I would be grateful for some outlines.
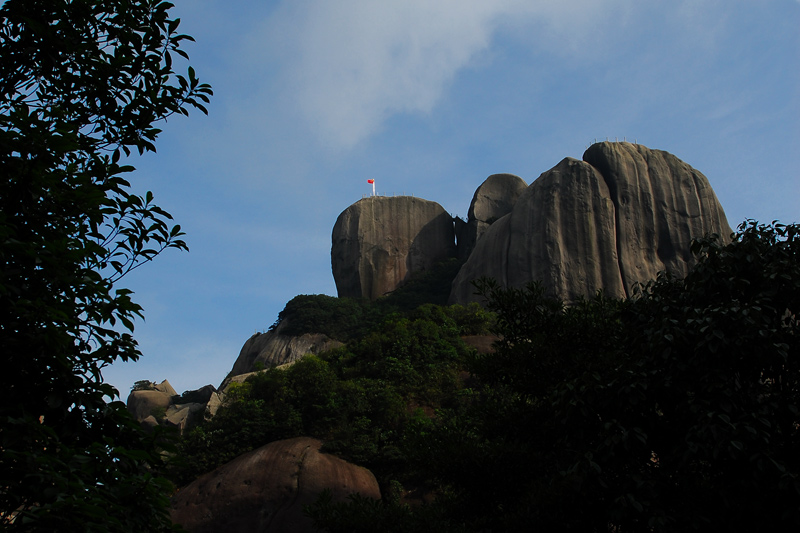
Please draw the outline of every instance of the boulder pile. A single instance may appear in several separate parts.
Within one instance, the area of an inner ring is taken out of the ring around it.
[[[332,232],[332,269],[339,296],[377,298],[397,289],[414,273],[429,269],[435,262],[454,256],[465,262],[452,285],[450,303],[465,303],[476,300],[472,281],[485,275],[506,286],[521,286],[532,281],[541,281],[551,293],[567,302],[594,295],[599,289],[614,297],[628,297],[634,284],[654,278],[661,270],[682,277],[694,261],[690,249],[691,240],[713,232],[726,239],[732,232],[723,210],[706,177],[674,155],[627,142],[601,142],[588,147],[581,160],[566,158],[528,185],[521,178],[508,174],[491,175],[475,192],[467,220],[449,219],[440,205],[411,197],[372,197],[353,204],[340,215]]]

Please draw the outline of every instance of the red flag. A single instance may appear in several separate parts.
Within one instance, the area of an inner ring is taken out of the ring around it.
[[[367,182],[371,184],[374,183],[374,179],[368,179]]]

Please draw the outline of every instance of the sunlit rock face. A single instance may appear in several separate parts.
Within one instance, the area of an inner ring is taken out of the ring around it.
[[[709,233],[730,237],[731,230],[724,213],[706,177],[671,154],[634,144],[605,142],[592,145],[584,154],[583,161],[567,158],[535,180],[520,196],[510,213],[493,224],[480,239],[453,283],[450,301],[457,304],[477,300],[471,281],[483,276],[490,277],[507,286],[520,286],[540,279],[550,292],[568,302],[591,296],[600,288],[612,297],[629,296],[633,284],[654,278],[659,271],[665,270],[679,276],[685,275],[693,261],[690,249],[691,240]]]
[[[333,227],[331,258],[333,274],[339,297],[363,297],[374,300],[398,288],[413,274],[427,270],[439,262],[456,256],[455,238],[452,217],[437,203],[413,197],[402,196],[398,197],[371,197],[360,200],[341,213]]]
[[[632,143],[606,142],[589,146],[581,160],[566,158],[528,186],[521,178],[508,174],[491,175],[475,192],[466,221],[451,218],[437,203],[410,197],[372,197],[354,203],[339,216],[332,233],[332,268],[339,296],[377,298],[399,288],[413,273],[427,270],[438,262],[454,256],[466,261],[452,285],[450,303],[465,303],[478,300],[471,281],[486,276],[506,286],[521,286],[532,281],[541,281],[551,294],[569,302],[594,295],[600,289],[613,298],[630,296],[634,284],[655,278],[661,270],[682,277],[693,263],[691,240],[713,232],[728,240],[732,232],[723,210],[705,176],[671,154]]]
[[[311,520],[303,515],[303,506],[312,504],[323,490],[330,490],[334,501],[344,501],[351,493],[358,493],[364,497],[380,499],[381,495],[376,479],[370,471],[319,451],[322,443],[316,439],[301,437],[271,443],[241,456],[194,481],[178,491],[173,499],[171,519],[191,533],[243,532],[264,533],[299,533],[315,531]]]
[[[127,406],[128,410],[136,420],[141,422],[152,415],[154,411],[165,410],[171,405],[173,397],[177,394],[167,379],[158,384],[152,383],[150,387],[140,390],[135,390],[130,393],[127,400]]]
[[[294,362],[309,353],[316,354],[341,346],[341,342],[331,339],[324,334],[310,333],[297,336],[291,336],[283,334],[283,330],[287,327],[288,321],[284,320],[276,328],[264,333],[256,333],[246,341],[240,352],[229,375],[234,376],[252,372],[260,368],[269,368]]]
[[[510,213],[519,196],[524,192],[527,186],[526,182],[519,177],[511,174],[495,174],[488,177],[478,188],[475,192],[469,208],[467,221],[456,227],[457,237],[458,257],[463,260],[469,257],[477,242],[495,221]]]
[[[684,277],[693,261],[690,247],[692,239],[714,232],[727,241],[733,233],[722,208],[707,178],[701,173],[668,152],[649,149],[638,144],[605,142],[592,145],[584,154],[583,159],[598,170],[606,180],[615,211],[617,246],[621,272],[626,292],[635,282],[653,279],[661,270]]]

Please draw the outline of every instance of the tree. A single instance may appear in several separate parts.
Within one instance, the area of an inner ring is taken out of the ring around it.
[[[800,226],[745,221],[730,244],[723,245],[713,238],[698,239],[692,248],[700,263],[682,280],[663,275],[642,288],[632,310],[630,355],[619,383],[635,391],[641,407],[636,421],[656,468],[651,468],[649,481],[652,498],[642,514],[657,517],[664,530],[683,531],[692,528],[755,529],[788,530],[800,527],[800,461],[796,453],[800,444],[800,332],[796,315],[800,307]]]
[[[546,481],[548,501],[555,487],[561,507],[550,507],[557,512],[542,512],[541,500],[534,500],[537,518],[552,524],[570,524],[581,530],[606,529],[610,523],[622,531],[683,531],[709,528],[786,530],[800,525],[800,465],[796,452],[800,443],[800,332],[795,315],[800,307],[800,226],[763,225],[747,220],[728,245],[711,236],[694,241],[692,250],[699,262],[682,280],[664,274],[640,288],[638,294],[616,314],[620,327],[605,327],[612,342],[592,341],[581,366],[570,365],[576,351],[568,337],[559,338],[558,329],[530,329],[511,346],[500,346],[500,364],[527,338],[534,347],[526,350],[531,366],[542,367],[551,352],[538,337],[554,338],[563,349],[558,359],[567,370],[550,381],[549,389],[530,394],[526,384],[513,389],[533,400],[531,412],[546,415],[538,420],[538,451],[557,450],[546,455],[556,469],[539,471]],[[601,313],[593,313],[579,330],[591,331]]]
[[[621,302],[600,296],[569,307],[547,296],[541,284],[505,289],[490,281],[477,283],[497,317],[496,353],[475,357],[470,369],[476,384],[463,402],[406,432],[403,451],[417,469],[427,473],[438,490],[437,511],[455,530],[500,531],[539,529],[586,531],[796,530],[800,525],[800,335],[797,313],[800,306],[800,226],[745,222],[728,245],[713,236],[699,239],[692,246],[698,262],[682,280],[665,274],[639,288],[635,297]],[[313,510],[318,521],[334,530],[365,514],[376,523],[398,511],[390,507],[356,505],[332,507],[322,500]],[[391,521],[396,531],[419,530],[413,509]]]
[[[170,527],[166,512],[165,481],[152,470],[160,459],[153,437],[146,436],[116,399],[119,393],[103,381],[102,369],[115,360],[136,360],[141,355],[131,334],[134,320],[142,311],[127,289],[119,288],[119,279],[168,248],[186,249],[179,226],[170,226],[170,215],[153,203],[152,193],[136,196],[123,176],[135,169],[122,163],[122,156],[155,150],[159,122],[194,107],[205,113],[211,87],[200,83],[190,66],[186,77],[175,73],[172,59],[187,56],[181,45],[192,37],[177,33],[179,19],[169,17],[170,3],[153,0],[8,0],[0,9],[0,163],[3,175],[0,197],[0,345],[4,366],[0,391],[0,524],[8,529],[47,531],[119,531],[152,530]]]

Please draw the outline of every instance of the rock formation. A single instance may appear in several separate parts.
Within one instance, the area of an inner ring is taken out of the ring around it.
[[[414,273],[426,270],[442,260],[456,256],[455,237],[452,218],[439,204],[418,198],[402,196],[398,197],[371,197],[360,200],[341,213],[333,228],[331,257],[333,274],[339,297],[364,297],[374,300],[396,289]]]
[[[146,381],[137,382],[136,387],[129,395],[127,401],[127,408],[134,418],[145,427],[151,429],[158,425],[162,425],[176,428],[182,433],[197,424],[203,417],[210,399],[217,396],[215,388],[211,385],[207,385],[197,390],[185,392],[179,396],[169,382],[165,380],[159,384]]]
[[[683,277],[693,262],[690,240],[714,232],[727,239],[732,230],[706,177],[669,153],[634,144],[605,142],[589,146],[581,161],[567,157],[528,186],[521,178],[510,174],[492,174],[475,191],[466,221],[451,218],[439,204],[413,197],[372,197],[356,202],[339,215],[332,232],[331,264],[339,296],[376,299],[398,288],[413,274],[430,269],[441,261],[457,256],[466,261],[451,286],[450,303],[465,303],[477,300],[471,281],[486,275],[506,286],[520,286],[539,279],[551,293],[568,302],[591,296],[600,289],[612,297],[628,297],[634,284],[652,279],[663,270]],[[212,415],[224,400],[224,393],[210,386],[178,396],[166,380],[159,385],[146,382],[128,397],[128,410],[144,425],[167,424],[185,430],[205,412]],[[290,364],[309,353],[317,354],[342,344],[320,333],[287,336],[288,321],[282,321],[275,330],[249,338],[220,389],[260,369]]]
[[[341,342],[331,339],[324,334],[314,333],[305,334],[298,336],[289,336],[282,333],[288,325],[288,321],[284,320],[273,330],[251,336],[243,346],[237,358],[229,375],[234,376],[255,371],[257,366],[263,365],[262,369],[294,362],[309,353],[315,354],[341,346]]]
[[[464,260],[468,258],[474,248],[476,243],[484,234],[488,230],[489,226],[510,212],[518,198],[527,187],[526,182],[519,177],[511,174],[495,174],[488,177],[478,188],[475,192],[469,208],[467,222],[456,228],[457,238],[458,258]],[[457,224],[461,221],[457,218]]]
[[[162,424],[169,427],[174,427],[178,429],[181,434],[195,426],[202,420],[206,409],[206,403],[192,402],[193,403],[176,404],[170,405],[167,410],[163,419]]]
[[[584,154],[584,161],[567,158],[533,182],[518,199],[511,212],[491,226],[475,248],[453,283],[451,302],[463,303],[476,300],[470,281],[486,275],[507,286],[519,286],[539,279],[556,295],[569,302],[601,290],[613,297],[627,297],[633,284],[654,278],[659,271],[666,270],[678,276],[685,274],[693,260],[690,250],[691,239],[713,232],[728,238],[731,232],[723,211],[705,176],[671,154],[628,143],[605,143],[594,144]]]
[[[438,203],[411,197],[370,197],[349,206],[338,218],[332,232],[331,265],[339,296],[376,299],[400,287],[412,274],[425,271],[446,259],[457,257],[466,261],[452,285],[451,303],[465,303],[476,300],[471,281],[484,275],[506,286],[520,286],[539,279],[552,294],[570,302],[602,290],[611,297],[627,297],[634,283],[648,281],[664,270],[678,276],[686,274],[693,261],[690,249],[691,239],[713,232],[726,238],[732,233],[724,213],[705,176],[669,153],[629,143],[599,143],[587,148],[582,161],[567,157],[528,186],[521,178],[508,174],[491,175],[474,193],[467,221],[453,220]],[[300,532],[314,530],[301,510],[327,488],[339,502],[355,491],[372,498],[381,498],[377,483],[370,471],[320,452],[321,441],[302,437],[268,444],[202,476],[178,492],[173,500],[172,519],[191,532],[241,531]],[[145,427],[170,424],[183,432],[206,413],[212,416],[225,401],[225,392],[263,368],[287,366],[309,353],[317,354],[342,344],[320,333],[287,336],[289,320],[284,318],[274,330],[248,338],[219,392],[211,385],[178,396],[169,383],[138,382],[128,399],[128,409]],[[494,336],[471,336],[463,339],[480,353],[492,351]]]
[[[726,240],[733,234],[722,208],[706,177],[701,173],[671,154],[629,143],[615,143],[605,142],[592,145],[584,154],[583,159],[598,170],[606,180],[615,209],[616,237],[620,268],[626,291],[636,282],[655,278],[659,271],[665,270],[677,276],[685,276],[693,260],[690,248],[691,240],[709,233],[716,233]]]
[[[540,279],[553,294],[569,302],[594,294],[600,288],[613,297],[629,297],[633,284],[653,279],[661,270],[684,276],[693,262],[690,250],[691,240],[714,232],[726,239],[732,231],[706,177],[669,153],[634,144],[605,142],[589,146],[581,161],[568,157],[528,186],[521,178],[508,174],[491,175],[475,192],[466,222],[456,218],[455,227],[440,205],[411,197],[373,197],[356,202],[340,215],[333,229],[332,258],[333,273],[339,296],[377,298],[399,287],[411,273],[428,269],[439,261],[454,256],[453,233],[458,236],[457,258],[466,261],[453,284],[450,303],[464,303],[477,300],[471,282],[482,276],[492,277],[504,285],[517,286]]]
[[[127,408],[136,420],[141,422],[150,416],[155,412],[163,415],[172,402],[172,397],[177,395],[176,391],[166,379],[159,384],[140,382],[142,385],[130,393],[127,400]]]
[[[311,520],[302,515],[303,506],[313,503],[324,489],[331,490],[334,501],[343,501],[349,494],[358,493],[365,497],[380,499],[380,492],[376,479],[370,471],[319,451],[322,443],[316,439],[302,437],[271,443],[244,455],[201,477],[179,491],[173,499],[171,518],[191,533],[244,532],[298,533],[314,531]]]

